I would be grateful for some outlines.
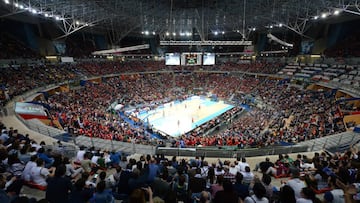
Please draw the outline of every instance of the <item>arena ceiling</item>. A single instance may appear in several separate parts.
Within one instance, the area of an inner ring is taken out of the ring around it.
[[[130,34],[147,36],[158,35],[163,40],[176,40],[198,35],[200,40],[207,40],[213,36],[231,35],[240,39],[246,38],[254,31],[274,29],[287,29],[304,36],[306,31],[313,22],[336,16],[360,16],[360,1],[356,0],[1,0],[1,7],[8,13],[2,13],[2,17],[22,13],[26,13],[54,21],[62,30],[64,35],[59,37],[67,36],[79,30],[89,28],[106,33],[114,42],[121,39]]]

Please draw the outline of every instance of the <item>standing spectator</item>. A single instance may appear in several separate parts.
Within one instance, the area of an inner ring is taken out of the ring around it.
[[[55,171],[55,175],[54,177],[50,177],[47,181],[48,183],[46,191],[46,198],[49,202],[50,203],[65,203],[69,201],[68,197],[70,192],[73,190],[72,184],[69,178],[65,177],[64,178],[66,171],[66,166],[62,164],[58,166],[57,166]]]
[[[243,179],[243,175],[242,174],[238,172],[236,175],[236,181],[234,185],[233,184],[234,189],[240,199],[241,198],[243,201],[249,194],[249,186],[242,183]]]
[[[336,183],[337,179],[338,178],[334,176],[330,176],[328,180],[328,185],[330,186],[331,190],[332,191],[325,192],[324,197],[324,201],[330,203],[345,203],[344,195],[344,191],[338,187]]]

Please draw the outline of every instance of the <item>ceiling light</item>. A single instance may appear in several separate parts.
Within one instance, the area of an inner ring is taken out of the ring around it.
[[[340,14],[340,10],[335,10],[334,13],[334,15],[339,15]]]
[[[326,13],[322,13],[321,15],[321,19],[322,17],[323,19],[327,17],[327,14]]]
[[[44,15],[45,17],[49,17],[49,16],[46,12]]]
[[[20,10],[21,9],[24,9],[24,6],[23,5],[19,5]]]
[[[223,32],[222,30],[222,34],[225,34],[224,30]]]
[[[151,33],[154,35],[157,33],[153,32]]]
[[[78,25],[81,23],[78,21],[76,21],[75,24]]]
[[[9,0],[5,0],[3,1],[7,4],[10,4]]]
[[[55,16],[55,20],[60,20],[60,17],[59,16]]]
[[[19,4],[15,2],[14,5],[17,9],[19,6]]]
[[[175,35],[176,37],[176,33],[175,32],[172,33],[174,37]]]
[[[144,31],[145,35],[149,35],[149,31],[145,31],[145,33]]]
[[[218,35],[218,32],[216,31],[215,30],[214,35]]]
[[[166,36],[169,36],[171,34],[168,32],[166,32]]]
[[[142,31],[141,34],[144,34],[144,31]]]
[[[317,20],[319,17],[320,16],[314,16],[314,20]]]
[[[270,25],[271,30],[273,27],[273,25]]]
[[[33,9],[30,11],[34,14],[37,14],[37,11],[34,9]]]
[[[253,29],[252,27],[252,31],[256,31],[256,30],[255,26]]]
[[[284,25],[281,23],[280,22],[278,26],[281,27]]]

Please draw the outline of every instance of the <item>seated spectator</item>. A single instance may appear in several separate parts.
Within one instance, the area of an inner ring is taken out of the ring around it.
[[[234,185],[233,186],[235,191],[238,195],[238,197],[242,200],[244,200],[249,194],[249,185],[243,184],[243,176],[239,171],[236,175],[236,181]]]
[[[298,198],[296,199],[301,198],[301,194],[302,188],[306,187],[304,181],[299,178],[300,174],[299,170],[295,171],[293,171],[291,175],[292,175],[292,179],[289,180],[286,184],[291,187],[294,191],[295,193],[295,197]]]
[[[93,196],[90,200],[91,203],[110,203],[114,202],[114,199],[112,195],[109,191],[106,190],[106,185],[105,181],[100,181],[96,186],[96,191]]]
[[[42,159],[44,161],[45,165],[46,168],[50,168],[54,162],[55,161],[54,158],[51,157],[51,159],[46,153],[45,155],[45,150],[42,146],[38,151],[38,158]]]
[[[333,176],[330,176],[328,181],[329,187],[330,185],[331,190],[327,192],[325,192],[324,197],[324,201],[327,202],[345,203],[344,195],[344,191],[338,186],[336,182],[337,182],[337,177]]]
[[[246,165],[245,170],[244,172],[241,172],[243,176],[243,182],[244,184],[248,184],[249,185],[252,181],[254,179],[254,175],[251,171],[249,166],[247,166]]]
[[[244,203],[255,203],[253,202],[260,203],[269,203],[269,201],[266,197],[266,190],[262,183],[255,183],[253,189],[254,194],[245,198]]]
[[[237,194],[233,189],[232,183],[229,181],[224,181],[223,186],[223,190],[216,192],[215,196],[213,200],[214,203],[221,203],[225,202],[230,203],[239,203],[240,201],[240,199]]]
[[[321,203],[320,199],[317,198],[313,190],[307,187],[303,187],[305,188],[302,188],[301,193],[301,197],[297,199],[296,203]]]
[[[68,157],[64,157],[63,161],[63,165],[64,163],[66,167],[66,171],[65,176],[66,176],[72,179],[76,178],[77,176],[83,172],[83,168],[79,167],[75,169],[72,163],[71,164]]]
[[[73,189],[72,183],[71,182],[69,178],[65,177],[64,178],[66,171],[66,166],[62,164],[56,167],[56,168],[54,177],[51,177],[47,179],[47,186],[45,198],[50,202],[48,203],[61,203],[68,202],[68,198],[69,194]]]
[[[80,179],[76,181],[74,185],[74,189],[72,191],[69,196],[69,203],[87,203],[92,196],[94,192],[94,189],[90,188],[87,188],[85,184],[86,181],[82,178],[80,178]]]
[[[44,167],[44,162],[42,159],[38,158],[36,161],[37,166],[32,168],[31,171],[31,180],[36,184],[42,186],[47,186],[46,178],[51,177],[54,175],[55,170],[54,168],[48,169]]]
[[[280,190],[279,197],[277,201],[275,202],[278,203],[296,203],[296,200],[294,191],[290,186],[286,185],[280,188]]]
[[[136,189],[130,194],[128,203],[146,203],[146,196],[147,194],[149,198],[148,203],[153,203],[153,193],[151,187],[146,187],[148,188]]]
[[[26,181],[31,181],[31,172],[32,168],[37,166],[36,162],[37,158],[37,156],[36,155],[32,155],[29,162],[26,164],[24,169],[22,173],[22,179]]]
[[[0,175],[0,202],[3,203],[10,203],[11,201],[10,195],[9,197],[6,191],[5,192],[6,178],[4,176]]]

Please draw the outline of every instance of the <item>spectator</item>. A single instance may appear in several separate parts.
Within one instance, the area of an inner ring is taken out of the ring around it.
[[[44,167],[44,162],[42,159],[38,158],[36,161],[37,166],[32,168],[31,171],[31,180],[36,184],[42,186],[47,186],[46,178],[50,177],[54,176],[55,169],[53,168],[48,169]]]
[[[299,170],[296,170],[292,172],[292,179],[290,179],[287,183],[287,185],[291,187],[294,191],[296,199],[301,198],[301,194],[302,188],[304,188],[306,187],[304,181],[299,178],[300,174]]]
[[[226,180],[223,184],[223,190],[216,192],[213,202],[216,203],[221,203],[225,202],[230,203],[240,203],[240,200],[237,194],[233,189],[232,183],[231,182]]]
[[[293,189],[289,186],[288,185],[284,185],[284,186],[280,188],[279,198],[277,202],[276,200],[276,203],[296,203],[295,193]]]
[[[269,200],[265,197],[266,195],[266,190],[264,186],[260,183],[255,183],[253,189],[254,195],[249,196],[245,198],[244,203],[255,203],[253,202],[260,203],[269,203]]]
[[[45,197],[49,202],[50,203],[64,203],[69,201],[69,194],[73,189],[73,187],[71,181],[66,177],[64,177],[66,172],[66,166],[62,164],[56,167],[56,168],[54,177],[50,177],[47,181],[46,197]]]

